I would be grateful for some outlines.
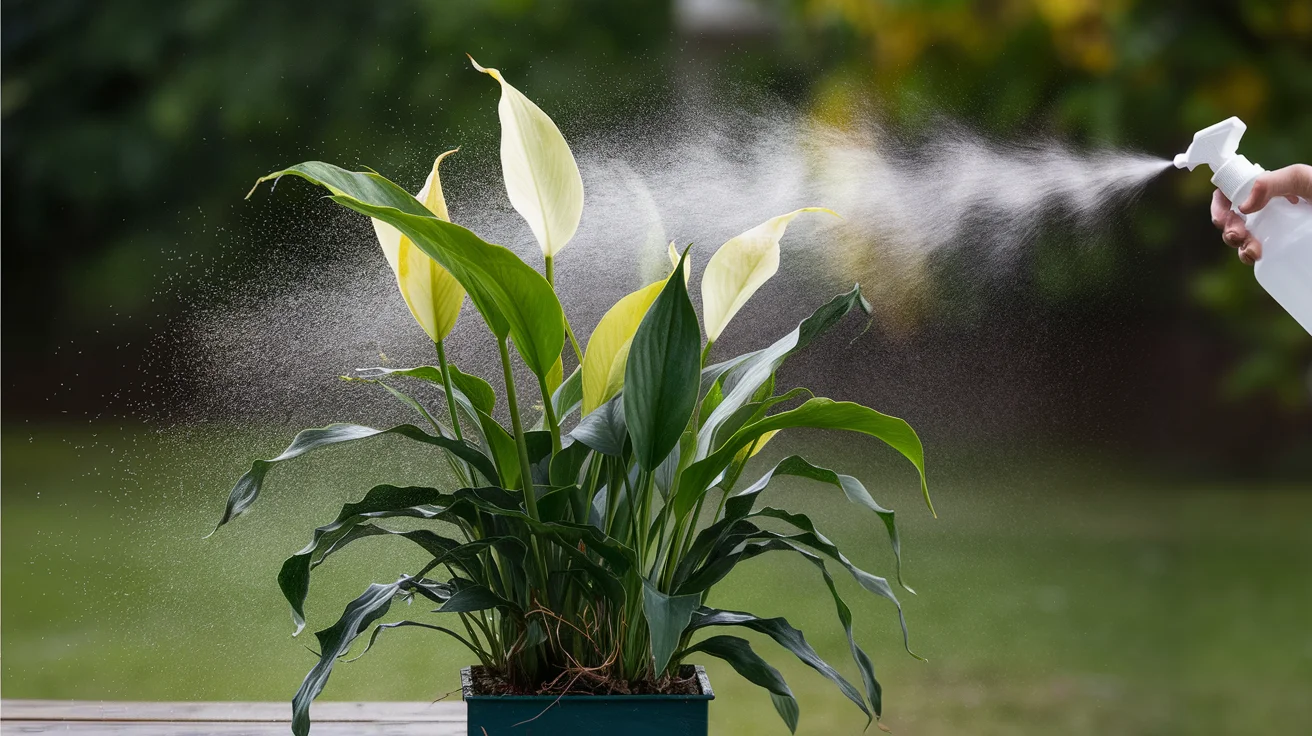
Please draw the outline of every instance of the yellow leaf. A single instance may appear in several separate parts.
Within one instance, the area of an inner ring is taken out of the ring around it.
[[[582,365],[582,414],[586,415],[606,402],[622,388],[630,344],[642,319],[665,285],[665,280],[660,280],[621,298],[602,318],[590,336]]]
[[[466,292],[452,275],[415,245],[396,228],[377,219],[371,219],[375,232],[389,265],[395,273],[400,290],[413,316],[434,342],[444,339],[455,325]],[[442,160],[459,149],[453,149],[438,156],[426,181],[416,198],[439,218],[450,221],[439,178],[439,168]]]
[[[747,445],[736,454],[736,460],[741,461],[752,458],[761,451],[770,440],[782,430],[771,430],[764,433],[752,444]]]
[[[563,381],[563,360],[559,356],[545,378],[548,393],[554,393],[560,386]]]
[[[826,208],[808,207],[773,218],[731,239],[719,248],[709,261],[703,274],[702,287],[703,318],[708,340],[714,342],[732,318],[761,285],[777,272],[780,258],[779,242],[790,222],[804,212],[826,212],[837,215]]]
[[[526,220],[539,243],[545,257],[551,258],[562,249],[577,230],[583,207],[583,184],[575,160],[564,137],[549,116],[503,78],[498,70],[481,66],[470,57],[475,68],[493,77],[502,86],[498,112],[502,128],[500,152],[507,193],[513,207]]]

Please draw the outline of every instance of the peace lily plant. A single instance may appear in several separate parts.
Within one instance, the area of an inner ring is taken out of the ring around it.
[[[370,585],[331,626],[317,633],[320,657],[293,698],[293,732],[308,733],[310,704],[354,641],[366,635],[368,647],[392,627],[420,627],[451,636],[466,646],[488,672],[525,693],[659,691],[682,676],[682,663],[699,655],[724,659],[742,676],[767,690],[790,731],[797,725],[798,705],[782,676],[741,637],[718,632],[737,626],[766,635],[828,679],[871,720],[881,715],[881,691],[870,660],[854,638],[852,616],[830,573],[835,566],[896,607],[905,643],[907,626],[889,581],[857,567],[804,515],[762,504],[762,495],[778,476],[814,480],[874,514],[888,532],[901,581],[900,545],[893,512],[877,503],[858,479],[788,456],[751,483],[739,483],[751,458],[779,431],[799,427],[845,430],[881,439],[915,465],[927,504],[922,444],[908,423],[858,404],[815,397],[805,387],[783,391],[775,384],[779,366],[854,309],[870,311],[858,286],[835,297],[770,346],[710,364],[711,348],[746,302],[779,268],[781,239],[793,218],[823,210],[810,207],[773,218],[724,243],[707,262],[701,281],[701,324],[689,297],[690,251],[671,248],[672,274],[621,298],[603,317],[581,350],[554,290],[553,262],[577,230],[583,203],[582,179],[568,145],[552,120],[494,69],[474,66],[500,83],[501,159],[507,194],[542,248],[542,274],[511,252],[450,221],[439,177],[442,153],[416,197],[373,171],[353,172],[313,160],[270,174],[259,181],[294,175],[327,189],[331,201],[372,218],[378,241],[411,313],[436,347],[437,366],[370,369],[353,378],[378,385],[414,410],[418,422],[381,429],[342,423],[301,431],[278,457],[256,461],[232,488],[219,527],[251,508],[270,467],[308,452],[381,435],[397,435],[428,446],[446,458],[454,477],[431,487],[376,486],[313,532],[310,543],[285,561],[278,578],[299,634],[312,571],[352,541],[389,534],[421,547],[432,559],[412,574]],[[862,683],[854,685],[823,659],[786,620],[706,606],[708,592],[743,560],[773,551],[797,554],[814,565],[829,591]],[[499,347],[509,429],[496,420],[496,394],[489,380],[458,370],[443,348],[467,295]],[[536,381],[542,416],[533,418],[514,377],[511,345]],[[429,601],[432,618],[383,621],[397,599]],[[430,407],[402,391],[407,380],[440,386],[446,407]],[[381,524],[391,517],[418,520],[418,528],[398,532]],[[577,365],[565,379],[562,355]]]

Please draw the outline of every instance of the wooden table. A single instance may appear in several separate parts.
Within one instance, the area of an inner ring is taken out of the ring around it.
[[[24,700],[4,700],[0,702],[0,731],[5,736],[18,736],[22,734],[53,733],[93,736],[108,734],[126,736],[290,736],[290,703],[197,702],[191,703]],[[312,706],[312,736],[466,736],[466,704],[458,701],[433,703],[389,702],[372,703],[318,702]]]

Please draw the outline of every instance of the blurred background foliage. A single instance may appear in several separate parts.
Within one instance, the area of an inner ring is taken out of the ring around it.
[[[1168,156],[1182,148],[1195,130],[1234,114],[1250,124],[1244,151],[1270,168],[1312,157],[1312,0],[1226,2],[1096,0],[688,0],[619,4],[605,0],[489,0],[482,2],[318,2],[7,0],[3,6],[3,367],[9,378],[6,411],[33,414],[56,412],[41,390],[69,378],[76,369],[50,357],[54,346],[70,342],[93,358],[168,320],[170,308],[155,302],[181,254],[217,256],[202,281],[220,282],[231,264],[296,226],[273,211],[256,223],[239,213],[240,195],[258,173],[309,157],[388,170],[407,167],[416,143],[450,139],[462,125],[482,126],[491,94],[479,76],[460,72],[466,50],[508,69],[556,116],[598,128],[648,113],[690,84],[778,95],[835,124],[868,106],[912,129],[946,113],[991,136],[1034,131],[1080,145],[1117,145]],[[1260,289],[1208,225],[1206,176],[1163,176],[1099,248],[1068,249],[1058,236],[1046,237],[1026,264],[1026,297],[1043,318],[1102,341],[1126,325],[1162,338],[1154,350],[1201,356],[1195,385],[1257,426],[1286,427],[1307,420],[1312,342]],[[956,316],[967,323],[1015,298],[977,291]],[[921,314],[903,329],[928,329]]]
[[[188,406],[188,392],[151,386],[188,366],[141,346],[169,347],[190,292],[227,293],[269,258],[301,260],[276,272],[311,281],[324,223],[309,223],[290,195],[259,208],[240,200],[258,175],[309,157],[421,177],[430,153],[460,143],[473,162],[494,160],[496,89],[466,66],[464,52],[503,69],[561,123],[568,138],[673,113],[685,97],[748,102],[774,96],[832,125],[856,124],[869,109],[914,133],[943,115],[1005,141],[1039,134],[1081,146],[1112,145],[1171,157],[1198,129],[1235,114],[1250,125],[1243,151],[1268,168],[1312,159],[1312,0],[986,0],[482,0],[276,0],[6,0],[0,5],[3,235],[3,686],[7,697],[273,700],[291,693],[306,668],[301,640],[292,640],[272,572],[311,518],[400,471],[430,478],[431,459],[376,446],[306,464],[243,529],[199,543],[242,465],[281,446],[286,426],[231,426],[231,414],[180,427],[123,409],[123,392],[139,387],[148,402]],[[911,420],[926,440],[939,520],[930,520],[865,446],[806,435],[778,439],[766,453],[821,447],[899,508],[917,597],[906,602],[921,663],[906,657],[883,602],[863,599],[857,618],[885,683],[890,725],[918,734],[1294,733],[1311,718],[1312,640],[1307,639],[1312,340],[1265,294],[1208,222],[1208,177],[1171,171],[1152,182],[1135,208],[1119,208],[1091,246],[1054,227],[1003,277],[983,278],[968,247],[933,263],[925,290],[896,277],[874,284],[879,323],[858,341],[859,324],[788,368],[828,395],[861,400]],[[335,674],[325,698],[428,699],[450,688],[460,654],[416,635]],[[787,615],[829,661],[846,660],[848,644],[826,610],[799,604],[825,592],[800,590],[765,557],[725,591],[730,606]],[[715,669],[715,733],[780,733],[783,729],[758,692],[724,669]],[[803,705],[803,734],[857,733],[865,721],[801,663],[784,668]],[[382,546],[345,561],[314,595],[340,601],[398,561]],[[818,515],[861,564],[871,531],[839,503]],[[772,292],[769,309],[813,307],[815,295]],[[321,391],[331,375],[276,389],[297,401]],[[265,371],[258,356],[242,356],[236,371]]]

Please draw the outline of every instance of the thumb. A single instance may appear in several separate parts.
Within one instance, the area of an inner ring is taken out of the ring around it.
[[[1296,197],[1312,197],[1312,167],[1297,164],[1281,169],[1263,174],[1257,178],[1247,199],[1240,207],[1240,211],[1246,215],[1262,209],[1273,197],[1282,196],[1296,202]]]

